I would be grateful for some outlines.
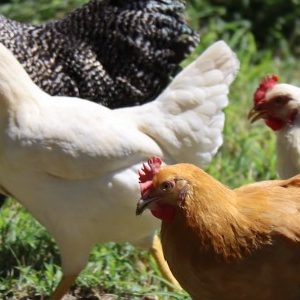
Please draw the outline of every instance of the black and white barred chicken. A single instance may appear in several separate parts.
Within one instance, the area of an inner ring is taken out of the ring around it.
[[[154,99],[166,86],[170,80],[179,70],[179,64],[195,46],[199,37],[189,28],[183,16],[184,4],[179,0],[93,0],[71,13],[61,20],[53,21],[40,25],[34,25],[22,23],[0,16],[0,42],[13,52],[35,83],[46,92],[52,95],[76,96],[100,103],[111,108],[130,106],[147,102]]]

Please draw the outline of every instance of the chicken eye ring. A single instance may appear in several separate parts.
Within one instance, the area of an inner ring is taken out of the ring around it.
[[[174,184],[170,181],[166,181],[162,183],[161,186],[161,190],[166,191],[167,191],[171,190],[174,186]]]

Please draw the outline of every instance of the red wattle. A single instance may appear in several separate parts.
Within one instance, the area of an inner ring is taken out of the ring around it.
[[[284,126],[285,128],[286,123],[283,121],[279,119],[270,117],[269,118],[265,120],[266,125],[270,127],[272,130],[276,131],[281,130]]]
[[[175,213],[175,209],[173,206],[167,205],[160,205],[156,208],[151,210],[151,213],[156,217],[164,221],[171,221],[174,217]]]

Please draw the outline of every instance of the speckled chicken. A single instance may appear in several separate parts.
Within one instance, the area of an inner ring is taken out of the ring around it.
[[[36,26],[17,22],[0,15],[0,42],[10,49],[22,64],[29,75],[38,86],[51,95],[63,95],[80,97],[100,103],[111,108],[130,106],[147,102],[155,98],[179,70],[178,65],[197,43],[198,37],[187,25],[183,16],[184,4],[177,0],[93,0],[70,14],[63,19]]]
[[[300,261],[300,175],[284,180],[276,180],[264,181],[245,185],[235,189],[230,189],[196,166],[189,164],[183,163],[161,167],[161,160],[157,157],[149,160],[140,171],[140,184],[142,196],[137,207],[137,214],[141,214],[146,208],[150,209],[153,215],[162,220],[161,231],[161,239],[165,257],[172,272],[184,289],[188,291],[194,300],[296,300],[300,299],[299,277]]]

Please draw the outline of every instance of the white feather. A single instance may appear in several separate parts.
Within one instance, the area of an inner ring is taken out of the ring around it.
[[[293,126],[289,126],[282,130],[277,133],[277,154],[278,160],[277,165],[278,173],[281,178],[286,179],[296,175],[300,173],[300,124],[299,119]]]

